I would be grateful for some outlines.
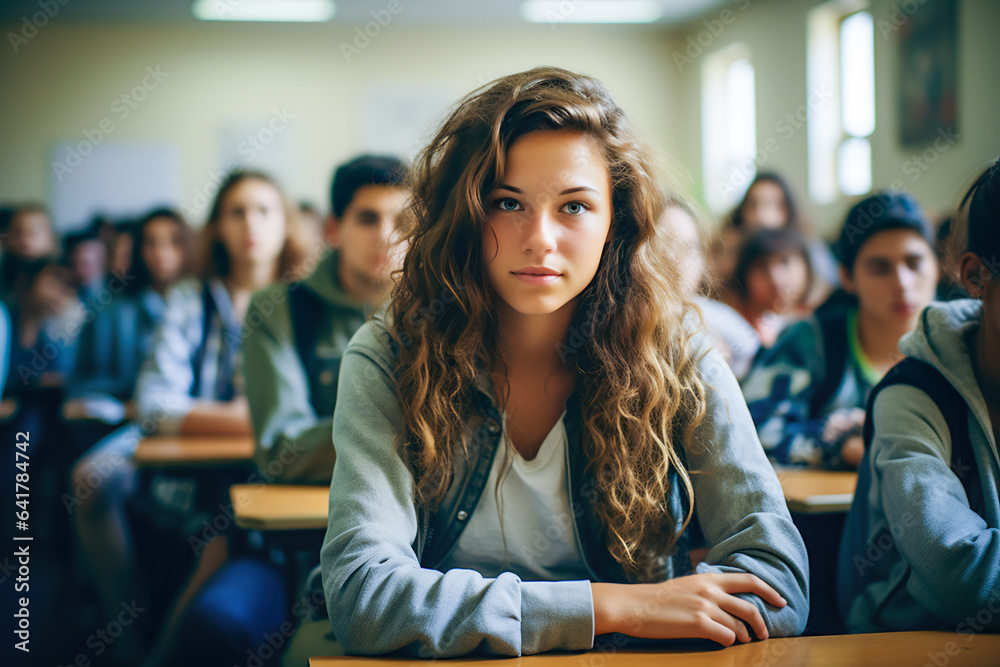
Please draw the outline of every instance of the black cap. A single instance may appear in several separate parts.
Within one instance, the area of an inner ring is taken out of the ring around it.
[[[850,210],[835,247],[836,258],[850,271],[861,248],[868,239],[880,232],[895,229],[906,229],[918,233],[933,248],[934,233],[932,226],[914,198],[907,193],[890,191],[882,191],[862,200]]]

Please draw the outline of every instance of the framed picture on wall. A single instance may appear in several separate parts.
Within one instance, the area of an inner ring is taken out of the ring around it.
[[[942,132],[957,132],[957,4],[957,0],[929,0],[914,11],[900,29],[900,141],[903,146],[920,146],[931,142]]]

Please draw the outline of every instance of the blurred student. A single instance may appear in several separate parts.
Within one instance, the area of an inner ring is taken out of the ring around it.
[[[899,345],[907,358],[894,368],[873,392],[865,428],[866,453],[841,545],[839,573],[839,606],[848,628],[854,632],[933,630],[958,632],[958,647],[972,641],[976,632],[1000,632],[1000,525],[1000,501],[998,497],[997,435],[1000,431],[1000,159],[979,175],[960,203],[958,221],[964,217],[969,233],[958,265],[960,282],[972,298],[934,305],[922,312],[916,330]]]
[[[362,156],[337,168],[331,188],[331,214],[327,223],[327,238],[334,247],[307,278],[298,284],[278,283],[255,294],[248,312],[249,333],[243,345],[247,395],[257,443],[257,464],[263,479],[288,483],[329,484],[335,460],[332,432],[340,363],[349,340],[392,287],[391,272],[399,268],[404,246],[400,243],[402,216],[409,194],[405,186],[406,166],[396,158]],[[188,606],[174,635],[165,664],[178,664],[197,659],[220,665],[240,662],[289,618],[286,587],[275,567],[256,559],[241,559],[226,565],[212,577]],[[303,574],[319,562],[314,551],[301,562]]]
[[[757,334],[744,317],[731,307],[718,301],[704,297],[699,292],[705,281],[712,278],[706,274],[705,246],[693,210],[683,201],[672,198],[667,201],[660,222],[661,226],[677,254],[678,273],[684,297],[693,301],[700,310],[705,332],[711,340],[712,347],[722,355],[739,380],[746,371],[759,346],[759,340]]]
[[[55,237],[47,209],[39,204],[25,204],[15,208],[7,227],[7,235],[4,241],[4,252],[0,269],[0,298],[9,303],[16,293],[23,292],[23,272],[28,264],[53,257],[55,250]]]
[[[124,507],[135,490],[135,472],[130,456],[141,436],[153,434],[250,435],[251,426],[238,359],[241,328],[252,293],[283,277],[295,278],[307,250],[300,239],[297,216],[280,189],[266,174],[238,170],[227,177],[220,187],[201,237],[203,256],[201,279],[180,282],[168,293],[162,319],[137,380],[135,399],[138,422],[106,437],[77,463],[73,472],[73,506],[78,534],[106,614],[113,619],[123,600],[137,600],[140,606],[151,603],[136,557],[133,534]],[[202,551],[198,566],[176,604],[178,611],[225,558],[225,540],[215,540]],[[123,663],[136,665],[150,630],[146,627],[122,635],[111,650]],[[135,619],[138,626],[149,624],[149,615]],[[94,489],[90,479],[102,480]]]
[[[11,323],[9,375],[6,388],[6,396],[24,396],[39,388],[63,386],[73,366],[75,349],[72,343],[75,337],[51,336],[47,324],[64,313],[76,303],[75,292],[71,271],[53,261],[42,260],[25,267],[26,272],[22,295],[15,300],[9,311]]]
[[[749,327],[737,326],[729,331],[745,336],[742,340],[731,340],[732,366],[738,379],[745,376],[754,358],[760,350],[772,347],[781,331],[789,322],[800,316],[813,282],[813,276],[808,249],[804,240],[797,232],[787,229],[764,229],[747,236],[742,245],[734,273],[727,282],[718,301],[738,314]]]
[[[809,252],[809,260],[817,279],[809,301],[813,303],[824,296],[829,286],[837,285],[838,278],[836,264],[827,245],[813,233],[811,227],[802,216],[790,186],[781,175],[771,172],[760,172],[748,187],[741,202],[736,207],[711,245],[708,264],[714,278],[722,284],[728,282],[736,268],[739,251],[746,236],[767,229],[773,230],[784,229],[796,231],[805,239]]]
[[[67,263],[72,271],[74,280],[77,286],[79,299],[88,308],[107,286],[106,276],[108,269],[108,247],[97,226],[92,226],[81,231],[68,234],[64,241],[64,250]]]
[[[713,341],[713,346],[728,362],[737,379],[742,379],[764,340],[769,348],[782,327],[788,323],[788,314],[797,312],[810,288],[812,280],[808,251],[802,238],[792,230],[762,230],[743,242],[738,267],[720,301],[703,297],[696,292],[706,278],[704,247],[692,210],[680,200],[668,200],[660,223],[679,251],[679,273],[684,294],[698,305],[707,333]]]
[[[109,270],[113,275],[121,277],[128,276],[135,255],[136,237],[141,222],[126,221],[115,226],[115,237],[112,245],[109,264]]]
[[[331,189],[331,214],[327,224],[327,239],[334,248],[308,277],[294,287],[282,282],[256,294],[251,306],[261,324],[253,328],[244,343],[244,364],[248,385],[248,397],[258,445],[257,466],[271,478],[284,481],[328,483],[333,470],[332,423],[341,359],[351,337],[391,289],[391,272],[399,268],[404,246],[399,243],[401,218],[407,198],[405,164],[394,158],[363,156],[336,169]]]
[[[836,246],[840,266],[841,284],[854,303],[850,307],[829,309],[784,330],[773,347],[759,356],[741,385],[764,447],[772,461],[837,468],[856,468],[864,451],[860,438],[869,391],[900,358],[898,340],[915,326],[920,311],[933,300],[939,269],[933,248],[933,230],[917,203],[909,195],[886,191],[864,199],[850,210]]]
[[[422,154],[415,170],[411,243],[387,310],[361,327],[343,357],[333,437],[338,452],[331,485],[329,525],[321,553],[325,597],[335,635],[347,653],[376,654],[401,650],[427,657],[457,656],[477,650],[502,655],[590,649],[596,635],[618,631],[649,637],[707,638],[724,645],[801,632],[806,614],[804,547],[788,513],[775,476],[760,449],[734,377],[700,334],[689,330],[674,259],[657,228],[664,195],[650,176],[651,164],[620,110],[599,81],[559,69],[541,68],[502,78],[463,99]],[[710,550],[692,575],[687,529],[695,513]]]
[[[153,335],[162,318],[169,289],[183,277],[190,258],[190,229],[182,217],[171,209],[156,209],[144,216],[136,225],[139,241],[128,246],[134,256],[111,272],[107,283],[108,301],[93,304],[91,316],[81,331],[77,344],[76,363],[63,410],[65,418],[95,420],[114,426],[135,413],[131,403],[140,367],[152,348]]]
[[[49,324],[78,303],[68,269],[51,261],[39,260],[23,267],[22,295],[15,299],[10,307],[10,326],[4,341],[6,380],[0,405],[0,439],[8,446],[0,467],[0,488],[7,497],[14,497],[15,463],[14,442],[29,439],[32,488],[40,491],[32,505],[34,518],[48,511],[52,493],[45,493],[55,481],[48,463],[61,444],[57,411],[62,402],[66,379],[72,368],[74,352],[74,338],[65,332],[51,332]],[[1,523],[6,527],[14,523],[11,515]]]

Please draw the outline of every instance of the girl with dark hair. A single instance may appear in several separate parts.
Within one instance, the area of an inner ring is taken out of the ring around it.
[[[707,638],[724,645],[801,632],[807,613],[805,548],[790,518],[775,475],[762,453],[733,375],[694,324],[658,220],[666,197],[653,178],[651,163],[619,108],[599,81],[559,69],[541,68],[503,77],[462,99],[416,163],[409,251],[389,305],[356,334],[343,359],[333,437],[337,450],[328,530],[321,553],[325,597],[335,635],[348,653],[414,652],[426,657],[448,657],[479,650],[503,656],[591,648],[597,635],[616,631],[643,637]],[[691,539],[696,524],[710,551],[691,577]]]
[[[81,331],[77,344],[76,366],[68,386],[68,401],[63,407],[64,418],[85,421],[96,428],[89,428],[83,423],[75,424],[70,432],[80,443],[104,429],[100,437],[110,431],[98,424],[115,426],[134,413],[133,407],[129,404],[134,392],[140,366],[151,348],[152,336],[162,317],[166,304],[165,297],[170,288],[184,276],[189,257],[189,227],[179,214],[169,209],[157,209],[144,216],[136,225],[138,240],[131,249],[135,256],[129,263],[132,271],[111,275],[100,298],[90,305],[91,315]],[[91,445],[97,438],[85,443]]]
[[[135,491],[135,472],[130,456],[141,436],[160,434],[250,435],[251,429],[238,360],[241,329],[252,292],[280,279],[298,279],[306,253],[295,211],[274,181],[262,173],[240,171],[230,174],[221,185],[201,234],[202,254],[200,278],[182,281],[169,290],[161,319],[135,385],[136,422],[103,439],[75,464],[72,475],[73,493],[70,499],[87,564],[92,569],[105,612],[110,616],[117,613],[122,600],[137,600],[140,607],[150,602],[136,559],[131,528],[125,513],[125,502]],[[225,540],[216,540],[202,551],[199,567],[192,576],[190,586],[195,589],[224,558]],[[142,651],[141,641],[149,635],[139,631],[123,634],[112,649],[128,665]],[[166,276],[151,247],[148,254],[151,286]],[[136,624],[148,624],[152,619],[147,616],[136,619]],[[148,223],[159,229],[163,215]],[[94,490],[91,479],[103,480]]]
[[[960,282],[972,297],[934,305],[922,311],[916,329],[899,344],[906,357],[873,391],[864,432],[866,451],[859,473],[858,489],[842,536],[838,590],[841,613],[850,631],[957,630],[971,642],[975,632],[1000,632],[1000,615],[981,611],[1000,609],[1000,501],[998,495],[997,439],[1000,432],[1000,163],[999,159],[978,176],[961,201],[954,225],[967,227],[967,240],[958,264]],[[880,557],[869,558],[875,547]]]
[[[802,237],[792,229],[764,229],[747,236],[742,245],[734,271],[718,301],[701,306],[709,326],[723,335],[729,349],[729,359],[735,375],[740,379],[744,378],[758,350],[771,348],[781,331],[802,308],[813,283],[813,276],[808,248]],[[741,323],[733,323],[733,314],[742,319]]]
[[[10,310],[11,326],[9,375],[4,396],[26,396],[41,388],[62,386],[72,368],[75,349],[70,336],[52,335],[46,324],[58,318],[76,303],[74,287],[70,270],[54,261],[42,259],[23,267],[24,280],[21,293]]]
[[[771,172],[762,172],[757,174],[745,193],[741,202],[732,213],[730,223],[732,227],[752,232],[764,229],[792,229],[802,233],[807,233],[803,222],[799,217],[795,200],[787,181],[778,174]]]

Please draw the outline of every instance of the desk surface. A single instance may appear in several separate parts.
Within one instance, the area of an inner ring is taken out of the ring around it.
[[[778,468],[776,472],[790,510],[799,513],[821,513],[846,512],[850,507],[857,481],[857,473],[848,471],[830,471],[788,468]]]
[[[140,440],[133,455],[136,465],[143,467],[172,466],[189,465],[202,466],[250,462],[254,458],[255,446],[252,436],[152,436]]]
[[[268,530],[314,530],[326,529],[328,516],[329,486],[308,486],[269,484],[246,484],[232,486],[229,491],[237,526],[245,529]]]
[[[1000,652],[1000,635],[979,635],[938,632],[908,632],[860,635],[847,635],[778,639],[733,646],[719,650],[695,651],[623,651],[619,653],[595,651],[584,653],[552,653],[520,658],[495,660],[471,659],[447,660],[448,667],[485,667],[490,664],[524,667],[613,667],[608,663],[616,663],[622,667],[738,667],[746,666],[779,667],[785,665],[800,667],[865,667],[943,665],[950,667],[996,666]],[[405,663],[416,666],[430,662],[406,658],[314,657],[309,660],[310,667],[329,667],[352,664],[356,667],[399,667]]]

